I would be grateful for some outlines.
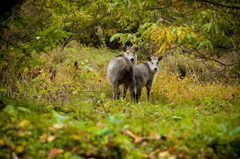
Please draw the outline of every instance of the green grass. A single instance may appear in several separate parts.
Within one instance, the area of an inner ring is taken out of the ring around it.
[[[112,88],[106,77],[106,68],[110,59],[121,52],[83,47],[72,43],[61,55],[56,51],[51,53],[50,57],[44,57],[47,59],[42,70],[42,74],[29,82],[19,81],[18,90],[14,98],[1,95],[0,100],[3,104],[0,105],[0,158],[71,158],[154,158],[236,158],[240,158],[240,108],[239,87],[235,85],[224,86],[220,83],[210,84],[194,84],[191,79],[177,80],[174,75],[166,75],[166,70],[161,70],[155,80],[149,102],[145,102],[145,89],[141,98],[141,102],[137,104],[130,100],[128,95],[126,100],[121,99],[113,101],[111,97]],[[50,74],[48,70],[51,66],[57,70],[56,82],[49,81]],[[75,70],[73,66],[74,61],[83,62],[82,68]],[[63,62],[53,62],[54,59]],[[82,92],[93,90],[97,92]],[[234,93],[234,97],[228,95]],[[65,89],[64,84],[68,84]]]

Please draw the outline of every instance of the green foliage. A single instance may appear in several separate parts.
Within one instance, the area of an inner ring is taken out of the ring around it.
[[[227,7],[222,7],[205,2],[188,0],[163,0],[159,1],[145,0],[113,0],[79,1],[61,0],[39,0],[37,1],[27,1],[18,13],[13,12],[11,16],[2,17],[0,21],[1,43],[0,59],[1,63],[0,106],[0,158],[239,158],[240,150],[240,131],[239,86],[237,82],[233,84],[220,81],[215,81],[200,83],[196,74],[180,79],[178,74],[170,74],[167,69],[161,69],[155,79],[151,92],[150,102],[144,102],[146,94],[144,89],[140,103],[129,102],[129,98],[112,101],[111,97],[112,89],[106,75],[107,64],[111,58],[119,54],[119,52],[110,51],[106,48],[107,38],[111,36],[110,41],[118,40],[124,45],[130,42],[135,45],[143,45],[146,49],[150,48],[156,53],[162,53],[174,46],[180,45],[185,48],[214,49],[219,47],[234,50],[239,50],[239,15],[236,9],[229,9],[228,6],[239,5],[229,1],[214,1]],[[73,39],[76,39],[90,46],[97,46],[99,42],[103,46],[100,50],[70,43],[64,51],[59,51],[55,43],[63,46]],[[207,54],[209,58],[213,61],[213,57]],[[239,67],[232,70],[237,72]],[[15,97],[10,98],[4,95]]]
[[[9,157],[12,155],[20,156],[43,157],[66,157],[68,158],[76,156],[87,157],[118,157],[125,158],[130,156],[134,158],[154,156],[165,156],[177,157],[182,156],[194,158],[200,158],[206,155],[218,158],[225,156],[230,158],[234,158],[238,157],[239,151],[239,133],[240,129],[239,122],[239,110],[237,106],[240,103],[230,103],[222,101],[222,106],[226,109],[222,109],[222,113],[214,113],[218,107],[214,106],[210,109],[206,110],[206,104],[213,105],[211,99],[198,103],[198,106],[190,103],[184,103],[184,105],[176,105],[173,103],[163,105],[163,104],[140,103],[140,104],[127,103],[123,101],[109,101],[110,109],[110,114],[107,118],[103,118],[98,121],[94,120],[91,124],[86,124],[93,119],[87,118],[75,118],[82,115],[80,114],[73,116],[73,112],[78,112],[80,108],[76,108],[71,112],[54,111],[53,108],[42,107],[25,101],[18,101],[1,97],[1,99],[12,105],[5,108],[5,110],[12,110],[17,105],[24,106],[32,112],[25,114],[25,111],[19,111],[18,116],[18,120],[15,120],[12,115],[5,111],[0,112],[1,116],[0,127],[1,136],[0,139],[0,157]],[[117,105],[120,109],[121,113],[113,111]],[[47,110],[53,111],[49,114]],[[93,116],[99,114],[97,111]],[[60,121],[57,125],[55,121]],[[40,125],[39,120],[43,121]],[[92,106],[88,105],[89,109]],[[60,106],[62,108],[67,106]],[[67,123],[65,119],[68,119]]]
[[[13,116],[17,116],[19,111],[31,113],[30,110],[24,107],[19,107],[15,108],[13,105],[9,105],[7,106],[2,110],[7,113],[8,113],[8,114]]]
[[[202,158],[208,156],[215,158],[239,158],[239,146],[240,133],[239,85],[224,84],[220,81],[213,83],[194,83],[195,76],[179,79],[179,75],[167,74],[167,69],[161,69],[155,78],[150,97],[150,102],[145,102],[146,92],[143,88],[140,103],[131,102],[128,95],[126,100],[121,99],[113,101],[111,97],[112,89],[109,82],[106,78],[106,70],[109,60],[120,53],[108,50],[106,48],[98,49],[82,46],[73,41],[60,55],[58,50],[54,50],[47,55],[43,54],[37,58],[46,58],[41,67],[41,73],[33,79],[28,77],[28,72],[22,75],[23,80],[16,81],[19,89],[11,95],[23,100],[3,96],[3,93],[8,93],[10,89],[3,90],[0,99],[0,117],[0,158],[7,158],[15,157],[50,158],[164,158]],[[50,80],[51,74],[50,70],[57,70],[55,82]],[[74,67],[77,60],[79,68]],[[97,92],[83,92],[93,90]],[[103,52],[107,56],[102,56]]]
[[[231,10],[226,7],[219,7],[222,3],[228,6],[233,4],[230,2],[224,2],[220,1],[213,5],[209,3],[202,2],[188,1],[183,0],[179,1],[172,0],[171,2],[163,0],[154,2],[150,1],[141,1],[134,5],[130,1],[128,5],[133,13],[137,12],[141,13],[142,10],[152,13],[148,15],[144,14],[145,18],[139,24],[138,31],[129,34],[131,40],[125,36],[129,33],[121,34],[119,33],[112,35],[111,40],[112,40],[118,37],[123,44],[123,45],[128,41],[130,41],[136,45],[148,45],[149,42],[154,43],[156,53],[163,53],[172,46],[181,45],[188,48],[198,48],[211,49],[218,48],[239,49],[239,34],[237,31],[239,27],[239,19],[238,21],[236,10]],[[121,12],[122,16],[126,16],[131,17],[131,13],[127,12]],[[146,19],[148,18],[152,19],[149,21]],[[116,5],[108,5],[113,7]],[[116,7],[119,7],[120,2]],[[156,15],[158,18],[154,19]]]

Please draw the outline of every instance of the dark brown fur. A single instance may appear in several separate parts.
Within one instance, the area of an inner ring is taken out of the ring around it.
[[[129,90],[131,98],[134,98],[135,96],[134,90],[135,90],[134,68],[134,66],[130,60],[133,56],[137,50],[137,49],[133,47],[130,50],[127,46],[127,48],[123,48],[124,52],[124,53],[113,58],[111,60],[108,66],[107,73],[107,75],[113,87],[114,91],[113,99],[119,99],[120,95],[119,85],[124,84],[124,91],[123,93],[125,98],[127,88],[129,88]],[[127,57],[128,54],[129,56],[131,52],[132,55],[131,58]]]

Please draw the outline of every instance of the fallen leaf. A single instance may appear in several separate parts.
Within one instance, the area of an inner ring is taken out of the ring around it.
[[[154,153],[156,152],[150,152],[152,153],[148,154],[148,159],[155,159]]]
[[[187,152],[189,152],[189,148],[187,146],[183,145],[184,150]]]
[[[26,135],[27,133],[21,129],[17,132],[17,133],[18,136],[22,137]]]
[[[19,159],[13,151],[12,153],[13,159]]]
[[[93,155],[97,155],[97,150],[96,149],[92,149],[88,151],[87,151],[86,155],[88,156]]]
[[[203,159],[205,159],[212,158],[212,154],[206,151],[202,151],[201,154]]]
[[[71,151],[71,152],[75,152],[77,150],[78,146],[75,146]]]
[[[11,142],[7,141],[5,141],[5,144],[13,150],[14,150],[15,147],[14,146]]]
[[[131,131],[127,130],[124,131],[125,133],[126,134],[133,138],[135,143],[141,142],[144,138],[145,139],[144,137],[140,137],[136,135],[134,135]]]
[[[64,127],[64,124],[54,124],[53,127],[57,129],[60,129]]]
[[[65,152],[64,154],[64,158],[66,159],[71,158],[71,154],[72,156],[71,152]]]
[[[16,147],[16,151],[20,153],[23,152],[24,148],[24,146],[22,145],[20,145]]]
[[[40,136],[39,135],[40,140],[42,141],[40,142],[46,142],[47,136],[47,135],[48,134],[44,133]]]
[[[84,132],[83,131],[79,129],[77,132],[80,134]]]
[[[78,135],[74,134],[73,133],[72,138],[75,140],[79,140],[80,138]]]
[[[158,133],[154,132],[150,132],[150,134],[148,138],[151,139],[157,139],[157,140],[161,138],[161,137]]]
[[[102,122],[98,122],[96,125],[97,128],[101,128],[105,126],[104,125]]]
[[[47,141],[50,142],[51,142],[57,137],[53,135],[51,135],[47,137]]]
[[[172,135],[173,134],[168,134],[169,139],[172,141],[174,141],[174,139]]]
[[[28,155],[27,158],[28,159],[32,159],[34,158]]]
[[[159,158],[160,159],[167,159],[171,156],[169,152],[167,151],[163,151],[165,152],[160,152],[158,156]]]
[[[52,148],[49,152],[49,158],[54,158],[56,154],[57,149],[56,148]]]
[[[177,149],[177,147],[170,147],[167,151],[169,152],[173,151]]]
[[[163,151],[165,152],[160,152],[158,156],[159,158],[160,159],[177,159],[177,156],[176,155],[172,155],[167,151]]]
[[[0,140],[0,146],[3,146],[4,145],[4,141],[2,140]]]
[[[131,131],[127,130],[124,131],[125,133],[126,134],[133,138],[135,137],[133,133]]]
[[[64,153],[64,149],[57,149],[57,153]]]
[[[142,158],[148,158],[148,154],[144,154],[143,153]]]
[[[19,123],[20,128],[21,127],[25,127],[30,125],[29,121],[25,120],[23,120],[23,121]]]
[[[58,129],[53,126],[51,127],[47,127],[50,129],[48,130],[55,131]]]

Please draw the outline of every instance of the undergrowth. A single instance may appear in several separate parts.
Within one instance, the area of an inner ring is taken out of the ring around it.
[[[106,76],[106,71],[109,60],[121,52],[104,49],[97,49],[81,46],[73,43],[61,53],[57,50],[50,52],[50,56],[40,56],[46,59],[40,67],[40,73],[33,70],[24,70],[16,84],[15,90],[1,83],[0,110],[0,158],[117,158],[218,158],[240,158],[240,93],[238,84],[229,84],[221,81],[200,83],[194,80],[194,75],[182,79],[176,74],[171,74],[165,69],[161,69],[156,77],[151,91],[150,102],[146,102],[146,91],[144,90],[139,104],[135,103],[127,96],[126,100],[112,100],[112,88]],[[163,60],[159,65],[164,65]]]

